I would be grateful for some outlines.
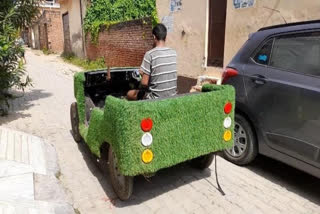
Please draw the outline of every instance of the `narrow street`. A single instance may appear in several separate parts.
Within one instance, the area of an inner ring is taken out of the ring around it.
[[[26,132],[43,138],[48,142],[54,145],[57,151],[61,172],[60,179],[66,191],[69,200],[76,210],[83,214],[126,213],[248,213],[288,213],[292,214],[297,213],[320,214],[320,180],[278,162],[265,157],[260,157],[251,165],[247,167],[238,167],[218,157],[218,173],[220,184],[226,194],[224,197],[217,189],[214,164],[211,165],[210,170],[200,171],[190,168],[186,163],[170,169],[163,170],[148,180],[142,177],[136,177],[132,199],[127,202],[122,202],[117,199],[108,181],[108,177],[102,174],[91,159],[89,154],[83,145],[77,145],[72,138],[69,114],[70,104],[75,100],[73,94],[73,73],[82,70],[74,66],[64,63],[58,55],[44,55],[39,51],[27,50],[26,55],[27,64],[26,68],[33,81],[33,86],[26,90],[23,97],[17,98],[12,102],[8,116],[0,118],[0,125]]]

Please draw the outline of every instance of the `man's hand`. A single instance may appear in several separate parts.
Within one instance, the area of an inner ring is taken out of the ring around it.
[[[139,72],[142,77],[144,73],[143,72],[140,68],[139,71]]]
[[[107,71],[107,80],[110,81],[111,79],[111,75],[110,66],[108,66]]]

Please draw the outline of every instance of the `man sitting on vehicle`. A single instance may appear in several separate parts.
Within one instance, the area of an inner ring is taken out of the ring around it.
[[[139,72],[142,76],[141,85],[139,90],[130,90],[127,95],[127,100],[155,99],[167,97],[177,95],[177,70],[176,66],[177,64],[176,60],[177,56],[176,51],[172,49],[165,46],[167,31],[166,27],[162,24],[159,24],[154,27],[152,32],[154,38],[155,48],[147,52],[145,55]]]

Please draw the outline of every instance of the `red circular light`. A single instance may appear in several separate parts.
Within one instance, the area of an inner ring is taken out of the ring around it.
[[[228,102],[230,103],[227,103],[224,107],[224,111],[226,114],[230,114],[232,110],[232,103]]]
[[[151,131],[151,130],[153,126],[153,121],[149,118],[145,119],[144,118],[141,122],[141,128],[144,132],[148,132]]]

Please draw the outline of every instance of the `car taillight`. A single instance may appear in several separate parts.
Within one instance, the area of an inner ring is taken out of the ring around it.
[[[146,118],[142,120],[140,125],[142,130],[145,132],[141,139],[141,142],[144,147],[149,147],[152,145],[153,141],[153,137],[151,133],[149,132],[152,130],[153,126],[153,122],[151,118]],[[141,156],[142,160],[145,164],[147,164],[151,163],[154,157],[154,155],[151,149],[146,149],[142,152]]]
[[[223,74],[223,78],[222,83],[223,84],[230,78],[238,75],[238,71],[236,69],[230,68],[226,68]]]
[[[141,128],[144,132],[148,132],[151,131],[152,127],[153,127],[153,123],[152,119],[148,118],[144,119],[141,121]]]
[[[228,102],[229,103],[225,104],[224,108],[224,112],[227,114],[230,114],[232,110],[232,103]]]

